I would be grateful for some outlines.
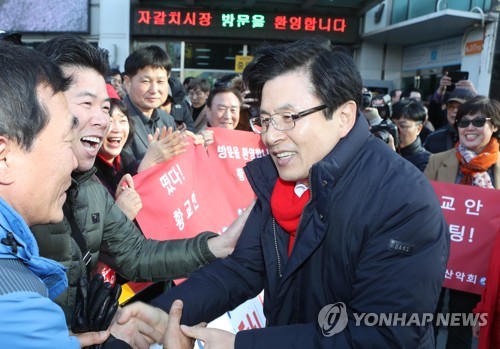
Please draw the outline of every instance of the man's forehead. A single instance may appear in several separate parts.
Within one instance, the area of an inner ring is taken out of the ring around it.
[[[71,77],[71,83],[65,94],[66,96],[81,97],[88,96],[94,98],[103,97],[108,98],[104,77],[98,72],[93,69],[89,68],[76,67],[72,66],[73,67],[66,67],[63,71],[67,76]]]
[[[405,124],[409,122],[411,122],[413,121],[405,116],[401,116],[400,119],[396,120],[394,120],[401,124]]]
[[[276,106],[272,107],[265,103],[265,101],[263,97],[263,102],[261,105],[260,109],[261,113],[271,114],[276,113],[288,111],[293,111],[297,109],[298,109],[295,105],[294,103],[289,102],[285,102]]]
[[[168,72],[167,71],[164,67],[159,67],[147,66],[138,70],[136,75],[140,75],[145,76],[143,75],[158,76],[168,76]]]
[[[221,93],[217,93],[214,97],[214,101],[215,99],[220,100],[227,100],[238,101],[238,105],[239,103],[238,97],[233,93],[231,92],[219,92]]]
[[[84,74],[89,74],[93,72],[97,73],[97,71],[92,68],[75,65],[64,65],[61,67],[63,72],[66,76],[76,76]]]

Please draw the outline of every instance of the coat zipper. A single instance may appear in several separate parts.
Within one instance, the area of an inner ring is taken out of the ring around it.
[[[278,271],[279,277],[282,278],[281,260],[280,257],[277,242],[276,223],[276,221],[274,217],[272,218],[273,232],[275,249],[277,257]]]
[[[278,271],[279,277],[282,278],[282,274],[281,259],[279,253],[277,241],[276,222],[275,218],[273,216],[272,221],[273,229],[273,233],[275,249],[277,257]],[[297,229],[297,231],[293,244],[291,252],[294,248],[297,240],[299,236],[300,229],[303,218],[304,212],[306,207],[311,203],[312,199],[312,189],[311,174],[311,170],[309,173],[310,195],[309,199],[304,208],[299,219],[299,223]]]

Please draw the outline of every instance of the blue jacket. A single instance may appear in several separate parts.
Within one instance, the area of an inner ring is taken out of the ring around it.
[[[39,256],[38,247],[34,238],[28,227],[20,215],[11,208],[5,201],[0,198],[0,313],[0,347],[5,348],[47,349],[60,348],[80,348],[79,341],[74,337],[69,335],[63,311],[52,300],[68,286],[64,267],[56,262]]]
[[[434,338],[430,321],[424,326],[375,326],[357,325],[354,313],[434,313],[444,276],[449,250],[449,241],[446,224],[437,199],[430,184],[417,168],[369,133],[367,122],[359,116],[354,127],[322,161],[313,165],[310,172],[311,199],[304,210],[292,256],[287,257],[288,235],[273,221],[269,201],[278,175],[270,156],[254,160],[246,166],[247,176],[258,198],[257,202],[249,217],[233,254],[224,260],[218,260],[196,272],[184,283],[153,301],[154,305],[159,306],[168,311],[174,299],[185,300],[182,321],[188,324],[209,321],[257,294],[264,287],[264,311],[267,321],[267,328],[241,331],[236,335],[235,348],[434,348]],[[332,336],[324,336],[318,322],[318,315],[323,307],[342,301],[347,309],[348,320],[346,329]]]

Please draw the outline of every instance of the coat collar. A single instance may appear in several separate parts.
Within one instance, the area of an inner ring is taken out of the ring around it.
[[[412,143],[409,145],[405,147],[400,149],[400,152],[402,156],[407,156],[412,155],[424,150],[420,138],[417,136],[416,140]]]
[[[451,183],[455,183],[458,174],[459,168],[459,162],[456,156],[456,148],[454,148],[442,153],[443,158],[441,167],[439,166],[436,180]],[[500,156],[493,167],[494,185],[496,189],[500,189]]]
[[[335,185],[357,159],[364,143],[372,136],[368,127],[368,123],[364,117],[358,115],[357,119],[353,128],[322,160],[312,166],[310,171],[311,187],[311,199],[304,211],[299,231],[299,235],[311,219],[316,219],[315,228],[304,235],[297,237],[297,245],[301,248],[294,248],[285,268],[280,282],[282,290],[286,288],[286,281],[307,259],[314,251],[324,238],[328,227],[333,199],[331,193]],[[249,181],[258,198],[270,206],[270,199],[278,175],[275,165],[269,155],[262,158],[256,159],[246,165],[245,170]],[[281,255],[285,260],[286,248]],[[273,238],[266,235],[266,239]]]
[[[75,172],[77,171],[72,172],[71,177],[72,175],[72,180],[74,184],[80,184],[84,182],[94,175],[96,172],[97,171],[95,167],[92,167],[90,170],[82,172]]]
[[[67,288],[68,284],[65,269],[61,264],[50,259],[40,257],[38,246],[34,237],[23,218],[9,205],[0,197],[0,237],[4,238],[8,232],[12,232],[18,248],[15,254],[11,247],[0,243],[0,258],[19,259],[35,274],[43,281],[47,288],[51,299],[54,299]]]
[[[124,99],[128,109],[131,117],[134,121],[135,132],[134,133],[134,141],[138,139],[141,141],[146,148],[149,146],[148,138],[147,137],[150,132],[146,127],[146,126],[150,119],[145,116],[133,103],[127,94]],[[157,119],[159,118],[155,108],[155,110],[153,113]]]

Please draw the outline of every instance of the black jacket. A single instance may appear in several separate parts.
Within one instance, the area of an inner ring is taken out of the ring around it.
[[[169,80],[169,86],[171,90],[172,96],[173,101],[170,113],[178,125],[184,123],[188,130],[195,133],[196,129],[194,125],[194,121],[191,114],[191,110],[189,105],[186,99],[186,94],[184,88],[182,84],[177,78],[171,77]]]
[[[424,146],[428,151],[434,154],[442,152],[453,148],[458,140],[458,134],[456,130],[451,126],[447,122],[447,125],[440,128],[428,135],[425,141]]]
[[[424,171],[426,166],[429,160],[431,153],[424,148],[421,141],[418,136],[417,139],[411,144],[405,147],[400,149],[400,153],[403,157],[414,165],[422,172]]]
[[[99,180],[108,190],[112,197],[115,197],[116,190],[118,186],[121,179],[125,174],[123,170],[117,170],[115,167],[104,160],[98,155],[93,166],[97,169],[95,175]],[[114,160],[120,162],[120,156]]]
[[[359,116],[354,127],[323,160],[313,165],[310,171],[311,199],[304,210],[297,233],[296,244],[289,259],[287,253],[289,237],[275,222],[271,214],[270,199],[278,174],[270,156],[256,159],[247,165],[246,174],[258,198],[232,255],[225,259],[216,261],[192,275],[186,282],[154,300],[153,304],[168,311],[174,299],[182,299],[184,303],[182,322],[193,325],[203,321],[209,321],[257,294],[264,288],[264,311],[267,321],[266,328],[237,332],[235,349],[281,348],[434,348],[433,325],[429,322],[422,326],[375,326],[357,325],[353,313],[431,314],[435,310],[445,273],[449,250],[449,241],[447,227],[436,196],[428,180],[412,165],[369,132],[366,120]],[[346,307],[346,328],[332,336],[324,336],[317,320],[321,310],[337,302],[343,302]]]

